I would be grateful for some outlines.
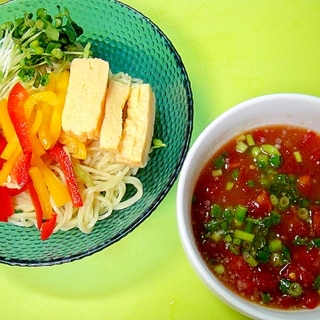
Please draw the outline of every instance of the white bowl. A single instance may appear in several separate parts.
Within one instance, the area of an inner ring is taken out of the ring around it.
[[[177,196],[177,219],[180,237],[183,246],[189,260],[197,273],[207,286],[224,302],[241,313],[253,319],[269,320],[280,319],[290,320],[295,319],[313,320],[320,319],[320,307],[310,310],[286,311],[264,307],[241,298],[223,285],[212,273],[206,265],[198,251],[191,224],[191,204],[194,187],[201,170],[215,152],[224,144],[236,135],[255,127],[274,124],[284,124],[305,127],[320,133],[320,98],[299,94],[272,94],[248,100],[230,109],[211,122],[198,137],[189,151],[181,171],[178,183]]]

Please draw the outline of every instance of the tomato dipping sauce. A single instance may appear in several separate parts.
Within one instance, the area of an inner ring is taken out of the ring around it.
[[[230,141],[215,153],[203,169],[195,186],[191,214],[194,234],[199,250],[212,272],[227,286],[236,293],[249,300],[272,308],[283,309],[298,309],[305,308],[312,309],[320,305],[320,135],[302,128],[278,126],[271,126],[251,130]]]

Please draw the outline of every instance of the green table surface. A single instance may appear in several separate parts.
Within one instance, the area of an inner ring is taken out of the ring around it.
[[[124,2],[146,15],[164,31],[182,57],[191,81],[194,97],[194,127],[192,142],[211,121],[225,110],[246,99],[260,95],[282,92],[295,92],[320,96],[320,0],[155,0],[125,0]],[[0,265],[0,284],[2,295],[0,302],[0,319],[131,319],[153,319],[184,320],[229,319],[236,320],[247,319],[221,302],[200,280],[190,265],[180,243],[176,220],[176,183],[159,207],[147,220],[125,238],[105,250],[81,260],[57,266],[33,268]]]

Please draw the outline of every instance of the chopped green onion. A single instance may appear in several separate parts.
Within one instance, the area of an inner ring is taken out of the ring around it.
[[[221,235],[218,231],[214,231],[211,235],[211,239],[216,242],[220,241],[221,237]]]
[[[242,256],[243,256],[244,260],[252,267],[256,267],[258,265],[258,261],[248,252],[244,252]]]
[[[227,153],[225,152],[223,153],[214,160],[214,165],[216,169],[220,169],[224,167],[226,161]]]
[[[252,134],[247,134],[246,137],[246,139],[248,146],[252,146],[255,145],[255,142]]]
[[[262,169],[266,169],[267,168],[269,163],[269,159],[268,155],[264,154],[265,153],[262,153],[258,154],[258,155],[256,159],[256,163],[258,167]]]
[[[269,252],[264,250],[261,250],[257,252],[256,256],[258,261],[261,262],[267,262],[269,261],[269,257],[270,253]]]
[[[213,204],[211,210],[211,216],[215,218],[221,218],[223,210],[221,206],[217,204]]]
[[[234,180],[237,180],[239,177],[239,169],[235,169],[233,170],[231,175]]]
[[[320,275],[318,275],[315,279],[313,283],[313,284],[312,288],[316,290],[319,290],[320,288]]]
[[[233,254],[238,255],[240,255],[241,252],[240,247],[239,245],[231,244],[229,245],[229,249]]]
[[[211,220],[205,224],[205,227],[206,231],[211,233],[220,229],[221,225],[219,221],[213,219]]]
[[[290,201],[288,197],[286,196],[282,196],[279,200],[278,204],[278,208],[281,210],[285,210],[289,207],[290,203]]]
[[[291,259],[290,250],[289,251],[288,247],[284,246],[283,245],[280,257],[280,264],[283,265],[288,263]]]
[[[274,239],[272,239],[269,243],[269,250],[272,252],[281,251],[282,249],[282,243],[280,239],[276,238]]]
[[[216,273],[219,274],[223,274],[225,271],[224,265],[222,264],[216,264],[213,268]]]
[[[270,155],[269,162],[272,167],[276,167],[276,168],[280,167],[280,166],[282,162],[281,156],[277,155],[272,155],[271,157]]]
[[[261,236],[262,235],[257,235],[254,237],[253,244],[254,249],[258,251],[259,250],[263,249],[266,243],[266,241],[265,237]]]
[[[303,292],[302,286],[297,282],[292,282],[286,279],[282,279],[284,278],[280,279],[279,287],[282,292],[292,297],[300,297]]]
[[[232,240],[233,244],[240,246],[242,241],[241,239],[237,238],[233,238],[233,242]]]
[[[309,211],[305,208],[299,208],[298,212],[298,216],[300,219],[305,221],[306,220],[310,217],[310,215]]]
[[[163,140],[156,138],[155,137],[152,141],[152,149],[155,149],[162,148],[166,147],[166,144],[161,141]]]
[[[217,177],[222,175],[222,170],[220,169],[215,169],[217,170],[212,170],[212,175],[213,177]]]
[[[238,224],[242,224],[245,220],[246,216],[247,216],[248,208],[243,205],[237,205],[235,209],[235,219]]]
[[[242,239],[240,240],[251,241],[249,242],[253,241],[254,237],[254,234],[246,232],[242,230],[238,229],[237,228],[234,232],[234,237],[237,238]]]
[[[275,146],[269,144],[265,144],[261,146],[261,150],[265,153],[271,156],[275,156],[276,155],[280,156],[280,152],[279,151]]]
[[[233,218],[233,209],[231,208],[226,208],[223,212],[223,218],[225,222],[229,224],[230,223],[232,222]]]
[[[248,146],[247,144],[242,141],[239,141],[236,146],[236,151],[240,153],[244,153],[247,150]]]
[[[269,303],[271,301],[271,297],[270,293],[261,293],[261,298],[263,303]]]
[[[308,241],[307,239],[299,236],[296,236],[293,241],[293,244],[298,245],[306,245]]]
[[[254,146],[251,150],[251,153],[254,158],[258,158],[257,157],[261,152],[260,148],[258,146]]]
[[[303,162],[302,161],[302,156],[300,152],[298,151],[296,151],[292,154],[294,154],[295,160],[299,163]]]
[[[234,184],[234,182],[230,181],[228,183],[227,181],[226,188],[224,188],[228,191],[229,191],[233,188]]]
[[[313,239],[312,241],[315,246],[319,248],[320,248],[320,238],[315,238],[317,239]]]
[[[233,239],[232,238],[230,234],[227,234],[224,239],[225,242],[227,243],[231,243]]]
[[[255,181],[253,180],[248,180],[246,184],[247,184],[247,186],[251,188],[255,186]]]
[[[274,206],[277,206],[278,204],[278,200],[277,196],[276,196],[273,194],[271,194],[270,197],[271,204]]]

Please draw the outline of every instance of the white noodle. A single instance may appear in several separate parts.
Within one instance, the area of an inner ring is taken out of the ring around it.
[[[77,165],[89,175],[92,181],[91,185],[87,186],[80,180],[79,184],[83,202],[83,206],[77,209],[73,207],[71,202],[61,207],[57,207],[52,198],[50,199],[53,210],[57,215],[57,223],[53,232],[60,230],[66,231],[76,227],[85,233],[90,233],[97,222],[110,216],[114,210],[122,210],[136,203],[142,196],[143,192],[142,183],[137,177],[133,176],[138,169],[119,163],[115,163],[115,155],[109,152],[102,151],[98,146],[98,142],[94,141],[88,146],[87,151],[88,155],[86,160],[82,161]],[[15,200],[15,208],[22,212],[16,213],[10,217],[9,222],[16,225],[29,227],[37,224],[34,209],[29,194],[25,191],[14,198]],[[137,190],[130,198],[123,201],[122,200],[126,192],[126,188],[129,183]],[[60,178],[65,183],[63,173],[59,167],[55,165],[50,165],[50,167]]]

